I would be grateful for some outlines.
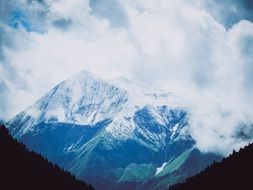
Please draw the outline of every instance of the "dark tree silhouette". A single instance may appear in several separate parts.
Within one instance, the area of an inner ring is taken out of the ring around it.
[[[75,179],[75,177],[68,172],[62,169],[56,165],[51,163],[46,159],[34,152],[27,149],[23,144],[18,142],[10,136],[7,129],[2,125],[0,125],[0,190],[14,190],[18,189],[23,190],[94,190],[92,186],[88,185],[84,182]]]
[[[171,190],[229,190],[252,190],[253,188],[253,144],[248,144],[250,145],[246,146],[238,152],[233,151],[233,153],[227,158],[225,158],[219,163],[214,162],[212,165],[197,175],[186,180],[186,182],[172,186],[168,189]]]

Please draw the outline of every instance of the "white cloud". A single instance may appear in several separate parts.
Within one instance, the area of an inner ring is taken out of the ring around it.
[[[0,60],[0,75],[5,87],[0,96],[5,102],[1,106],[1,117],[6,119],[20,111],[33,102],[59,82],[84,68],[103,78],[125,76],[144,85],[173,91],[189,99],[198,106],[192,110],[191,131],[197,142],[197,146],[203,151],[213,151],[224,154],[249,141],[238,137],[241,131],[249,131],[253,121],[252,114],[253,65],[252,61],[253,49],[253,24],[249,21],[242,21],[227,29],[213,18],[198,0],[194,0],[191,4],[184,1],[174,0],[168,1],[158,0],[118,1],[116,11],[124,11],[121,15],[123,24],[111,24],[116,17],[105,14],[93,14],[89,1],[83,0],[65,1],[48,0],[48,8],[36,3],[36,10],[42,11],[43,28],[29,32],[24,28],[12,29],[6,25],[2,26],[10,32],[15,48],[4,48],[5,59]],[[66,21],[69,27],[55,27],[54,23],[59,20]],[[242,129],[242,125],[249,126]],[[34,13],[28,11],[32,16]],[[31,25],[35,22],[33,18]],[[42,26],[36,24],[37,28]],[[12,69],[7,70],[7,66]]]

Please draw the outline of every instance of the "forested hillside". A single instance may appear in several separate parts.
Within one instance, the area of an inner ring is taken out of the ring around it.
[[[190,178],[184,183],[180,184],[170,187],[170,190],[229,190],[252,190],[253,188],[252,182],[253,162],[253,143],[236,152],[234,151],[228,158],[224,158],[221,163],[214,163],[199,174],[195,176]]]
[[[24,190],[93,190],[93,187],[81,181],[76,180],[74,176],[55,165],[49,162],[44,158],[34,152],[30,151],[22,144],[18,142],[10,136],[7,129],[2,125],[0,125],[0,189],[7,190],[21,189]]]

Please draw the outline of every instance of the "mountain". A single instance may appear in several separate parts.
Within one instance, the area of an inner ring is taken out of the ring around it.
[[[0,119],[0,125],[5,125],[6,122],[5,121]]]
[[[217,161],[221,158],[210,153],[203,154],[197,149],[193,149],[191,150],[187,150],[181,154],[181,155],[174,159],[164,165],[163,170],[142,184],[138,189],[152,190],[155,189],[163,189],[167,188],[172,184],[174,184],[182,181],[186,179],[187,177],[192,176],[198,173],[204,168],[215,160]]]
[[[213,164],[197,175],[188,179],[185,183],[175,185],[169,188],[171,190],[199,190],[204,189],[208,190],[219,189],[236,190],[240,189],[247,190],[251,190],[252,188],[253,155],[253,144],[251,144],[242,149],[240,149],[239,152],[235,152],[227,158],[223,158],[222,162]]]
[[[147,90],[123,78],[112,80],[102,80],[87,71],[82,71],[58,85],[32,105],[9,121],[7,125],[12,136],[27,145],[30,149],[40,153],[51,161],[58,164],[75,175],[79,179],[84,179],[99,190],[108,189],[140,189],[151,183],[159,189],[183,180],[190,175],[195,174],[216,159],[220,159],[217,155],[205,155],[200,153],[196,156],[195,142],[189,132],[188,117],[191,103],[172,93],[159,90]],[[193,158],[197,164],[188,171],[185,163],[190,162]],[[159,178],[167,183],[156,185]],[[204,160],[205,156],[209,158]]]
[[[61,169],[57,166],[50,163],[45,159],[39,155],[33,152],[27,150],[27,149],[23,144],[19,143],[10,136],[7,129],[2,125],[0,125],[0,150],[1,154],[0,159],[0,189],[13,190],[19,189],[34,190],[34,189],[39,190],[57,189],[66,190],[93,190],[93,187],[83,182],[75,180],[77,179],[69,173]]]

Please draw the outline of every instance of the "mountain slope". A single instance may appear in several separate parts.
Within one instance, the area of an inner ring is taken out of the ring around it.
[[[246,148],[240,150],[239,152],[235,152],[227,158],[223,159],[221,163],[215,163],[197,175],[188,179],[185,183],[175,185],[170,188],[170,190],[190,190],[195,189],[193,190],[208,189],[206,190],[221,189],[236,190],[241,189],[248,190],[252,189],[252,185],[253,157],[253,144],[249,144],[251,145],[244,147]]]
[[[214,155],[210,153],[208,154],[204,154],[199,151],[200,150],[194,149],[189,149],[184,152],[179,156],[174,159],[172,159],[167,163],[166,163],[161,171],[151,178],[142,184],[139,188],[140,189],[151,190],[155,190],[168,188],[169,185],[184,181],[187,177],[192,176],[199,172],[215,160],[217,161],[221,159],[219,156]]]
[[[120,79],[105,81],[97,78],[87,71],[83,71],[58,85],[32,105],[8,122],[8,128],[12,135],[31,149],[40,153],[51,161],[70,171],[80,179],[84,179],[93,184],[96,189],[122,189],[122,185],[133,184],[133,189],[155,176],[157,169],[170,160],[175,159],[187,150],[191,150],[195,143],[189,132],[188,116],[189,102],[171,93],[158,90],[150,90],[144,89],[135,84],[130,82],[125,79]],[[139,178],[137,174],[145,169],[147,171],[143,177]],[[210,163],[206,161],[205,166]],[[214,154],[213,159],[217,158]]]
[[[7,129],[1,125],[0,128],[0,150],[1,154],[0,159],[0,189],[6,189],[10,190],[19,189],[34,190],[32,189],[43,190],[50,189],[73,190],[93,190],[92,186],[87,186],[84,182],[78,181],[71,174],[64,171],[57,166],[50,163],[46,160],[37,154],[33,152],[28,151],[25,146],[19,143],[11,137],[8,133]]]

